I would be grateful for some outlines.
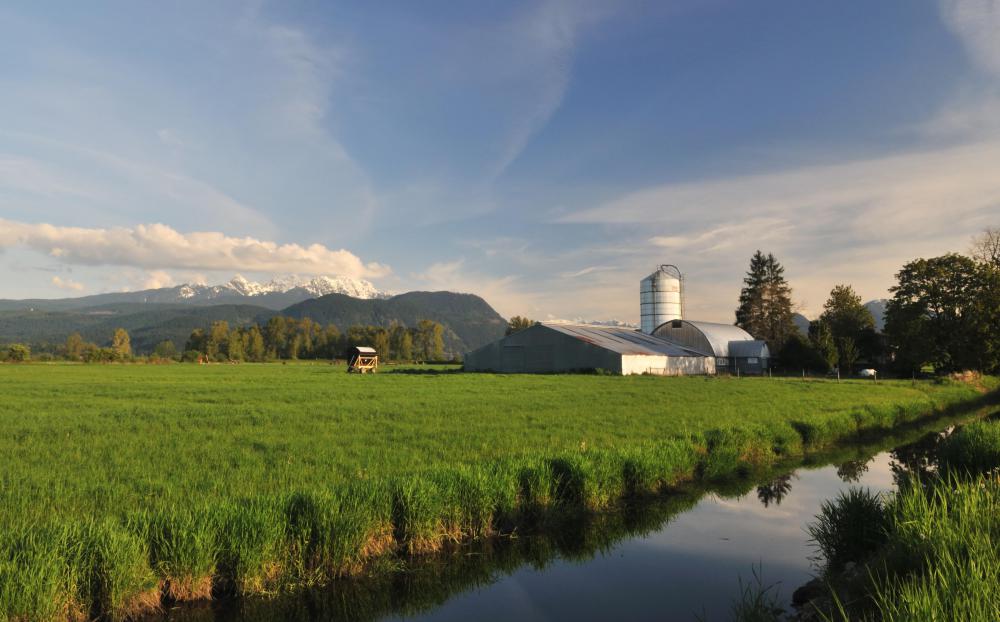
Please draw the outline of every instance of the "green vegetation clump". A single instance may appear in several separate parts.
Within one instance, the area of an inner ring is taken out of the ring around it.
[[[1000,620],[1000,479],[995,470],[1000,467],[1000,421],[988,420],[966,425],[938,446],[939,475],[921,481],[915,478],[885,501],[865,491],[853,490],[826,504],[810,531],[827,563],[826,569],[833,584],[833,602],[828,613],[834,619],[902,621],[921,620]],[[843,572],[847,561],[866,564],[853,572]]]
[[[117,619],[166,601],[205,598],[217,593],[269,593],[356,574],[387,555],[435,551],[451,543],[485,538],[567,515],[610,508],[623,497],[659,494],[695,477],[726,478],[860,434],[980,400],[980,392],[962,383],[850,382],[756,379],[386,373],[370,377],[347,374],[332,365],[241,366],[6,366],[0,369],[0,455],[5,456],[0,501],[0,618],[44,620],[98,612]]]

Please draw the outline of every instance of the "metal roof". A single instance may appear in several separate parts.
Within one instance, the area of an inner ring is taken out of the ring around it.
[[[769,358],[770,354],[766,342],[761,340],[729,342],[729,357],[740,358],[758,357],[761,358]]]
[[[361,346],[357,346],[353,348],[356,352],[364,354],[375,354],[377,353],[375,349],[371,347]]]
[[[706,356],[696,351],[632,329],[617,327],[563,323],[541,323],[544,327],[557,331],[590,344],[625,355],[668,356],[679,357]]]
[[[752,341],[753,337],[743,329],[734,325],[700,321],[693,321],[684,319],[683,322],[701,332],[710,344],[716,357],[729,357],[729,344],[738,341]]]

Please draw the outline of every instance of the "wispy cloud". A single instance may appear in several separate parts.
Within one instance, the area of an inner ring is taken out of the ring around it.
[[[610,7],[565,0],[546,0],[519,17],[503,32],[505,46],[513,55],[505,60],[517,68],[518,89],[525,96],[512,102],[515,107],[513,122],[507,134],[499,157],[490,176],[494,178],[499,177],[521,154],[534,136],[544,128],[562,104],[571,81],[575,50],[582,31],[603,19],[610,11]]]
[[[328,274],[362,277],[382,277],[390,272],[389,267],[376,263],[366,263],[345,249],[334,250],[320,244],[305,246],[297,244],[284,244],[247,237],[231,237],[219,232],[203,232],[181,233],[166,225],[156,224],[106,229],[53,226],[49,224],[33,224],[0,219],[0,248],[22,246],[51,256],[66,264],[94,266],[124,266],[156,270],[173,268],[205,271],[242,270],[249,272]]]
[[[970,56],[980,67],[996,76],[1000,77],[1000,27],[1000,0],[941,0],[941,10],[945,22],[959,37],[965,46]]]

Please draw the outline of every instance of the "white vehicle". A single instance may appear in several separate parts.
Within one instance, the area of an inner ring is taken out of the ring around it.
[[[858,376],[864,378],[875,378],[877,373],[876,369],[869,368],[867,369],[863,369],[859,371]]]

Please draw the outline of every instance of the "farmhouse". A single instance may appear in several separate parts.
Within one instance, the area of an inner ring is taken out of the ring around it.
[[[551,373],[600,369],[623,375],[648,373],[662,375],[715,374],[715,358],[685,347],[627,328],[561,323],[540,323],[466,354],[463,365],[467,371],[490,371],[502,373]]]

